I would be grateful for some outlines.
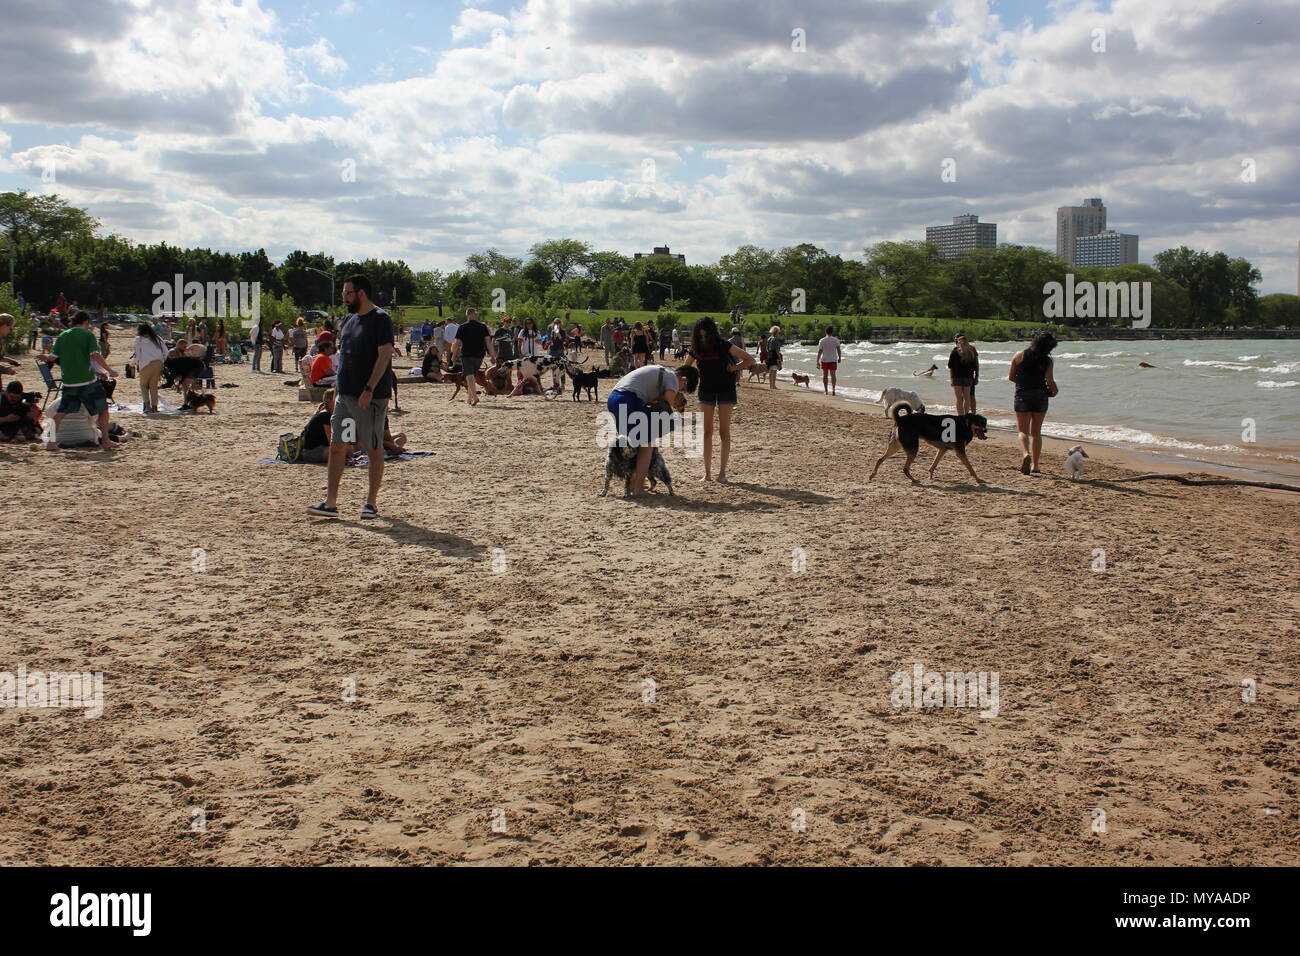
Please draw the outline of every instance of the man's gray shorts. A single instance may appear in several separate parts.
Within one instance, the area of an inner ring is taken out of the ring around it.
[[[346,443],[358,445],[361,450],[368,451],[382,448],[387,414],[388,399],[372,399],[370,405],[364,410],[359,407],[357,398],[340,395],[336,399],[335,409],[331,418],[331,442],[336,443]]]
[[[460,357],[462,365],[462,371],[467,376],[474,376],[479,373],[484,356],[467,356],[462,354]]]

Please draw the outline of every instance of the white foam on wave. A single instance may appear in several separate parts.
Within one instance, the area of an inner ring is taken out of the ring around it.
[[[1075,439],[1104,443],[1118,443],[1190,450],[1245,453],[1243,449],[1230,445],[1209,445],[1201,443],[1184,441],[1166,436],[1161,436],[1144,430],[1122,426],[1110,426],[1046,421],[1041,432],[1049,437]],[[1014,428],[1016,424],[1015,420],[990,419],[990,424]]]
[[[1300,386],[1300,381],[1289,381],[1285,382],[1267,381],[1258,381],[1256,387],[1267,388],[1288,388]]]
[[[1071,364],[1067,367],[1075,369],[1103,369],[1112,367],[1108,365],[1088,364]]]
[[[1247,362],[1259,359],[1262,356],[1258,355],[1248,355],[1238,356],[1238,361]]]
[[[1300,363],[1291,363],[1270,367],[1261,367],[1257,370],[1266,374],[1290,374],[1300,369]]]
[[[1073,359],[1085,357],[1088,354],[1084,352],[1079,352],[1075,353],[1057,353],[1055,358],[1066,359]]]
[[[1229,362],[1219,361],[1206,361],[1185,359],[1182,364],[1186,367],[1210,367],[1238,371],[1244,371],[1252,369],[1252,366]]]

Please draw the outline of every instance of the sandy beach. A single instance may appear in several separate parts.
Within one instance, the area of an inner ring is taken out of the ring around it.
[[[283,375],[253,374],[247,365],[219,368],[216,415],[115,419],[148,435],[115,452],[0,446],[9,582],[0,600],[6,626],[0,669],[103,671],[104,715],[93,720],[74,710],[0,709],[0,864],[300,865],[413,864],[1297,865],[1300,496],[1158,482],[1114,484],[1134,463],[1099,456],[1079,484],[1061,475],[1059,443],[1049,443],[1042,476],[1020,476],[1013,437],[999,433],[970,452],[986,487],[976,487],[950,455],[934,480],[910,486],[896,457],[865,481],[890,431],[880,410],[794,389],[741,385],[730,484],[703,483],[701,461],[667,449],[677,495],[601,498],[604,453],[595,443],[599,403],[488,398],[476,410],[447,400],[451,386],[403,385],[393,427],[433,457],[389,465],[378,522],[356,521],[366,481],[361,468],[345,474],[340,522],[314,520],[304,510],[324,497],[324,467],[257,463],[312,414]],[[927,670],[996,673],[1001,697],[995,717],[968,707],[895,707],[892,674]],[[130,340],[117,333],[111,362],[120,368]],[[135,381],[120,381],[118,400],[139,402]],[[26,356],[19,376],[33,388],[38,378]]]

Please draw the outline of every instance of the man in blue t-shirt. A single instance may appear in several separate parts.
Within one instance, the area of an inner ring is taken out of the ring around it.
[[[344,282],[342,296],[350,311],[337,336],[340,360],[336,383],[336,404],[332,418],[326,501],[308,509],[310,513],[323,517],[338,518],[337,495],[348,452],[354,445],[367,453],[369,477],[368,499],[359,516],[363,519],[378,518],[377,498],[384,474],[384,438],[388,400],[392,394],[391,359],[395,349],[394,326],[388,314],[374,305],[370,297],[372,283],[363,275],[354,275]]]

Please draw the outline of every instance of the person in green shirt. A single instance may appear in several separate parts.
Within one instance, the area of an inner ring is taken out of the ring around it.
[[[56,431],[67,414],[80,411],[84,407],[87,413],[96,419],[101,434],[100,445],[105,448],[117,447],[118,443],[109,437],[110,423],[106,395],[94,369],[100,369],[109,377],[116,378],[117,374],[108,364],[99,352],[99,341],[89,327],[90,315],[83,310],[75,314],[72,327],[61,333],[54,343],[51,354],[38,356],[38,360],[51,363],[57,360],[60,366],[62,386],[60,402],[54,416]]]

